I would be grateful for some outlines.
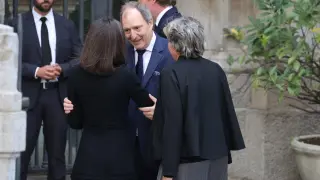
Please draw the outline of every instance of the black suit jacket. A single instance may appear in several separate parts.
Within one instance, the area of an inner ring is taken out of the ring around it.
[[[34,19],[32,12],[29,12],[22,14],[23,33],[22,48],[22,83],[21,85],[23,96],[29,97],[30,101],[29,109],[32,109],[35,105],[37,101],[40,91],[41,85],[40,83],[41,79],[39,78],[35,79],[35,71],[37,67],[41,67],[41,49],[36,30]],[[56,63],[60,65],[62,69],[62,73],[59,78],[59,91],[61,100],[67,96],[67,89],[66,82],[70,68],[78,63],[78,59],[82,45],[79,37],[78,32],[72,21],[71,21],[56,13],[54,13],[54,17],[56,30]],[[17,19],[13,19],[9,24],[15,28],[15,31],[17,31]]]
[[[217,64],[204,58],[192,59],[187,59],[182,57],[170,67],[163,70],[160,79],[160,93],[156,106],[154,122],[154,141],[156,157],[162,160],[164,176],[176,176],[178,170],[178,166],[182,159],[195,158],[212,160],[226,156],[229,156],[229,163],[231,163],[230,150],[239,150],[245,148],[244,141],[240,129],[234,107],[226,76],[222,68]]]
[[[158,26],[155,26],[154,31],[159,35],[164,38],[166,38],[165,34],[164,34],[163,30],[166,25],[173,20],[182,16],[178,11],[178,10],[175,6],[169,10],[164,14],[159,22]]]

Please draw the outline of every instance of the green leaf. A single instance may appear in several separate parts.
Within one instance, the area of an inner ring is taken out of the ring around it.
[[[284,89],[282,85],[280,84],[276,84],[276,86],[280,91],[284,91]]]
[[[293,79],[295,75],[295,73],[291,73],[288,77],[288,81],[291,82]]]
[[[245,62],[245,57],[247,56],[244,55],[242,56],[240,56],[239,59],[239,63],[242,64],[243,64],[244,60]]]
[[[296,94],[295,90],[296,92],[295,88],[291,87],[288,87],[287,89],[289,94],[293,96],[297,95]]]
[[[272,82],[272,83],[276,83],[276,82],[278,78],[277,74],[272,74],[271,76],[270,74],[270,78]]]
[[[302,86],[301,85],[301,78],[300,80],[299,76],[295,76],[292,81],[292,84],[298,87]]]
[[[256,88],[260,87],[261,83],[262,82],[258,79],[254,79],[253,83],[252,84],[254,88]]]
[[[296,60],[296,58],[297,57],[293,56],[289,58],[288,61],[288,65],[292,65]]]
[[[257,70],[256,74],[259,76],[261,76],[264,72],[264,68],[263,67],[259,67]]]
[[[235,61],[233,56],[229,55],[227,59],[227,63],[228,63],[230,67]]]
[[[267,45],[269,40],[269,37],[263,34],[261,38],[261,43],[264,48],[266,48]]]
[[[299,61],[295,61],[293,65],[293,69],[297,72],[299,71],[301,65]]]
[[[267,28],[264,30],[265,35],[266,34],[268,34],[274,31],[275,29],[276,31],[276,27],[275,26],[271,26]]]
[[[298,76],[301,77],[305,75],[306,73],[306,69],[302,68],[299,70],[299,72]]]
[[[276,65],[269,70],[269,75],[272,75],[276,73],[277,69],[277,65]]]

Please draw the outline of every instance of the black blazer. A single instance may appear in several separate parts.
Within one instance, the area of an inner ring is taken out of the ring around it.
[[[114,176],[125,179],[130,179],[131,174],[134,175],[134,146],[131,145],[130,140],[132,134],[128,132],[129,122],[127,118],[128,114],[128,107],[131,97],[139,108],[154,105],[153,101],[149,98],[149,94],[146,90],[142,88],[138,78],[135,73],[125,67],[118,68],[113,72],[101,74],[90,73],[78,66],[73,68],[68,80],[68,96],[74,105],[74,109],[67,117],[67,121],[71,128],[83,130],[76,160],[73,169],[72,178],[75,179],[113,179]]]
[[[41,80],[40,78],[36,79],[34,77],[36,68],[41,66],[41,49],[38,38],[32,12],[22,13],[23,40],[22,41],[22,83],[21,85],[23,96],[29,97],[30,101],[29,109],[31,109],[35,106],[38,96],[40,92],[41,84],[40,85]],[[79,37],[78,32],[72,21],[71,21],[56,13],[54,13],[54,17],[56,30],[56,62],[60,65],[62,69],[62,73],[59,78],[59,90],[61,102],[67,95],[67,91],[66,82],[70,68],[78,63],[78,59],[82,45]],[[14,19],[8,24],[14,27],[15,31],[17,31],[17,19]]]
[[[178,166],[182,159],[194,158],[214,160],[225,156],[229,156],[229,163],[231,163],[230,150],[239,150],[245,148],[244,141],[239,126],[228,84],[226,76],[222,68],[217,64],[209,60],[203,58],[193,59],[188,59],[180,57],[178,61],[161,73],[160,82],[160,94],[157,102],[154,123],[154,148],[156,158],[162,160],[164,176],[176,176],[178,170]]]
[[[167,24],[175,19],[176,19],[182,16],[178,11],[178,10],[174,5],[174,7],[167,11],[162,17],[159,22],[158,26],[155,26],[154,31],[159,35],[164,38],[166,38],[166,37],[163,31],[164,28]]]

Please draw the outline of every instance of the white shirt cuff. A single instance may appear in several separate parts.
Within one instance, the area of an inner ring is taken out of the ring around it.
[[[39,71],[39,67],[37,67],[35,71],[34,77],[36,78],[34,79],[38,79],[37,74],[38,69]]]

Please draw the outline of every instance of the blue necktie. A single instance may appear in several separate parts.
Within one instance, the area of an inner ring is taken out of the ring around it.
[[[141,82],[142,82],[143,78],[143,73],[144,75],[143,70],[143,54],[147,51],[145,50],[136,50],[136,51],[138,54],[138,58],[136,66],[136,73]]]

